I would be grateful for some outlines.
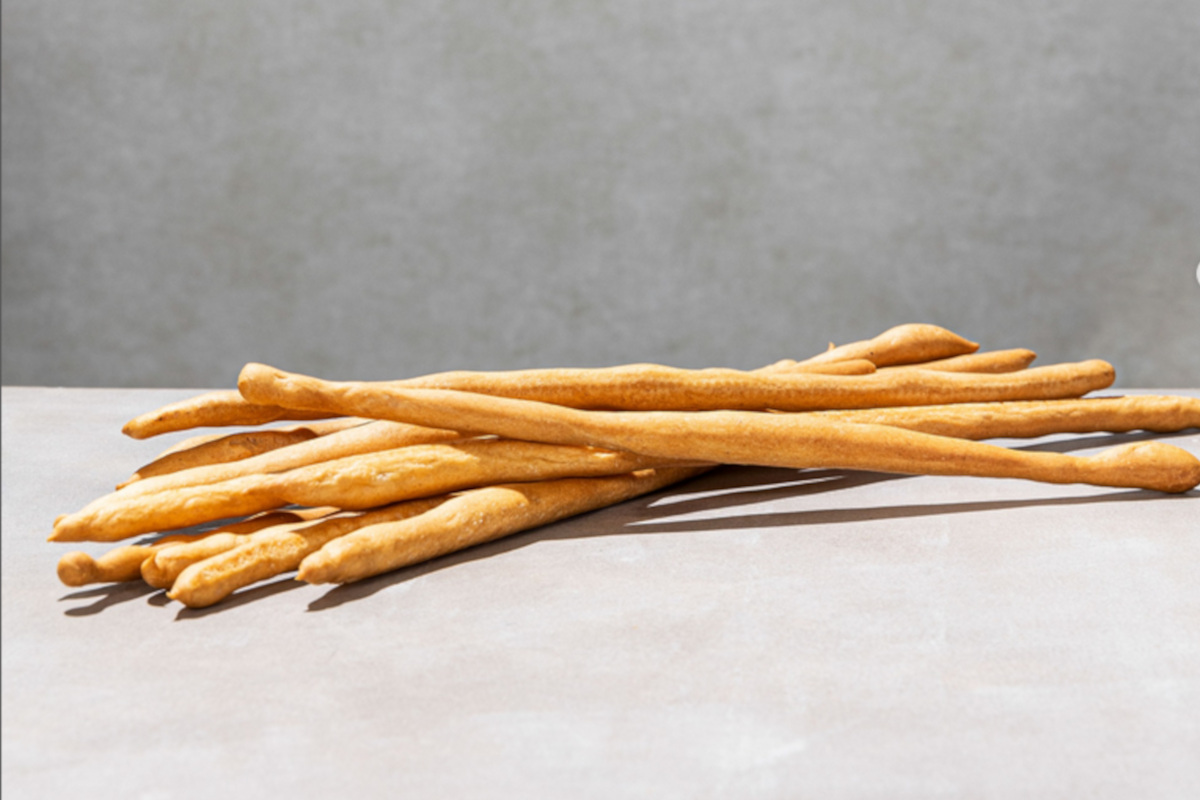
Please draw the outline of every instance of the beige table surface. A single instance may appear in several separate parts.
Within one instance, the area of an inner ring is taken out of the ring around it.
[[[182,434],[138,443],[118,433],[124,420],[191,391],[4,388],[3,393],[3,790],[6,798],[377,797],[816,797],[829,798],[1196,797],[1200,791],[1200,503],[1197,496],[965,478],[920,478],[834,471],[726,468],[671,490],[346,588],[310,587],[285,577],[207,611],[193,612],[137,586],[67,589],[54,576],[55,561],[71,547],[46,543],[53,518],[91,501]],[[1083,454],[1139,435],[1039,439],[1033,446]],[[1161,437],[1200,455],[1200,432]]]

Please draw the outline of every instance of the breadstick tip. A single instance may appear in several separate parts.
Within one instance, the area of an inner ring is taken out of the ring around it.
[[[81,529],[80,525],[76,524],[70,515],[61,515],[55,522],[52,532],[46,541],[53,542],[66,542],[83,541],[87,540],[86,531]]]
[[[316,585],[334,582],[336,578],[333,574],[333,566],[336,562],[335,544],[331,542],[318,551],[310,554],[301,561],[296,576],[296,580]]]
[[[65,586],[76,587],[83,586],[95,581],[97,566],[95,560],[87,553],[77,551],[68,553],[61,557],[57,566],[57,576]]]
[[[915,339],[925,337],[931,339],[940,339],[946,341],[957,342],[966,352],[975,352],[979,349],[980,344],[967,339],[958,334],[943,327],[928,323],[907,323],[895,327],[876,338],[893,337],[898,335],[911,337]]]
[[[1099,467],[1117,471],[1133,485],[1168,493],[1183,493],[1200,486],[1200,460],[1184,449],[1158,441],[1128,443],[1110,448],[1088,458]]]
[[[262,388],[286,378],[288,373],[261,363],[251,362],[244,365],[239,374],[237,384],[239,393],[250,403],[262,402],[271,403],[270,398],[264,398]]]

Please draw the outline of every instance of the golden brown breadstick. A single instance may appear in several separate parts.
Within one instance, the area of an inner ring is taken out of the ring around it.
[[[334,383],[279,372],[257,364],[243,369],[244,390],[252,397],[285,397],[287,403],[378,418],[389,418],[433,426],[452,424],[465,431],[487,432],[515,439],[597,446],[642,453],[659,459],[771,466],[862,469],[907,474],[970,475],[985,477],[1016,477],[1053,483],[1081,483],[1183,492],[1200,483],[1200,460],[1178,448],[1154,442],[1118,448],[1090,457],[1010,450],[1002,447],[883,426],[822,420],[808,414],[772,414],[732,411],[690,412],[591,412],[543,403],[446,390],[383,388]],[[925,372],[947,378],[964,376]],[[979,380],[1006,376],[980,375]]]
[[[386,421],[370,421],[357,426],[238,461],[194,468],[132,483],[121,491],[125,495],[159,492],[182,487],[216,483],[250,475],[277,473],[322,462],[412,445],[446,442],[464,438],[459,432]]]
[[[227,524],[208,532],[191,537],[191,541],[169,542],[140,563],[140,576],[152,587],[162,589],[170,588],[179,574],[189,565],[233,548],[246,540],[249,535],[259,531],[301,525],[337,513],[337,509],[327,507],[270,512],[257,515],[241,521]]]
[[[491,381],[478,387],[478,394],[510,397],[570,407],[633,410],[774,410],[791,411],[1075,397],[1109,386],[1115,377],[1112,365],[1094,359],[1076,364],[1062,364],[1003,374],[972,374],[918,370],[898,370],[858,376],[836,376],[788,372],[750,373],[725,370],[680,371],[667,368],[613,368],[594,381],[570,379],[570,370],[560,371],[551,382],[530,381],[522,374],[491,373]],[[346,406],[329,402],[332,396],[365,395],[383,396],[392,391],[409,390],[395,383],[345,382],[306,383],[298,376],[255,363],[243,367],[238,387],[257,403],[271,397],[276,404],[335,413]],[[327,390],[320,396],[306,396],[305,387],[318,385]]]
[[[333,540],[302,560],[298,578],[313,584],[354,581],[416,563],[636,497],[702,473],[702,468],[662,468],[613,477],[568,479],[492,486],[471,490],[452,497],[420,515],[401,521],[373,525]]]
[[[865,359],[857,359],[819,364],[803,364],[792,359],[784,359],[752,371],[757,373],[791,372],[814,373],[832,375],[862,375],[874,373],[877,369],[873,363]]]
[[[364,512],[345,512],[313,523],[275,526],[246,536],[234,547],[190,564],[175,577],[169,596],[193,608],[208,606],[221,600],[238,589],[297,568],[305,556],[318,550],[329,541],[369,525],[400,520],[423,513],[446,500],[447,495],[407,501]]]
[[[840,363],[825,374],[826,364],[812,368],[780,362],[767,368],[750,371],[716,368],[698,370],[682,369],[653,364],[632,364],[600,369],[578,369],[566,368],[479,372],[447,372],[412,380],[379,382],[372,385],[381,387],[449,389],[538,401],[578,408],[635,410],[693,410],[717,408],[761,409],[774,406],[771,402],[787,403],[788,399],[812,389],[836,392],[844,385],[842,375],[865,377],[875,370],[868,361],[858,360],[844,368]]]
[[[278,473],[249,475],[217,483],[132,494],[128,489],[100,498],[76,513],[62,516],[55,523],[51,541],[112,541],[152,531],[173,529],[290,505],[362,509],[492,483],[562,477],[618,474],[661,464],[661,460],[591,448],[496,440],[470,440],[454,443],[409,446],[323,462]]]
[[[925,324],[904,324],[892,328],[871,339],[834,347],[823,353],[800,362],[804,365],[822,364],[853,359],[867,359],[879,367],[929,361],[975,352],[979,346],[940,326]]]
[[[282,428],[255,430],[232,434],[194,437],[195,443],[186,447],[175,447],[161,454],[154,460],[136,470],[131,477],[116,486],[119,489],[143,479],[177,472],[198,467],[235,462],[349,428],[367,424],[367,420],[341,417],[335,419]]]
[[[192,535],[182,534],[169,535],[149,544],[139,545],[127,545],[115,548],[94,559],[90,554],[76,551],[68,553],[60,558],[57,568],[57,574],[61,582],[67,586],[78,587],[94,583],[121,582],[136,580],[141,577],[141,567],[144,561],[165,548],[203,538],[208,534],[201,533]]]
[[[142,439],[165,433],[200,427],[244,425],[257,425],[278,420],[324,419],[332,415],[282,408],[277,406],[249,403],[237,391],[214,391],[165,406],[132,419],[121,430],[133,438]],[[478,387],[488,384],[491,375],[503,375],[507,373],[471,372],[448,372],[391,382],[396,384],[434,388],[452,388],[469,391],[484,391]],[[874,364],[869,369],[860,360],[847,364],[803,364],[792,362],[791,371],[831,374],[866,374],[873,371]],[[553,380],[558,369],[519,371],[542,382]],[[578,379],[587,381],[586,373],[602,374],[610,368],[595,370],[570,370]],[[619,369],[627,370],[640,365],[628,365]]]
[[[142,439],[165,433],[200,427],[215,427],[249,425],[257,425],[280,420],[301,420],[324,419],[332,415],[255,405],[245,401],[237,391],[225,390],[205,393],[198,396],[164,406],[158,409],[136,417],[125,424],[121,431],[134,439]]]
[[[886,370],[897,370],[920,369],[943,371],[977,373],[996,373],[1013,372],[1025,369],[1037,357],[1033,351],[1026,349],[1009,349],[994,351],[978,352],[932,361],[898,365],[882,368]]]
[[[1126,432],[1137,430],[1172,432],[1200,426],[1200,398],[1144,395],[1136,396],[967,404],[810,412],[814,417],[836,421],[886,425],[943,436],[971,439],[1036,437],[1055,433]]]

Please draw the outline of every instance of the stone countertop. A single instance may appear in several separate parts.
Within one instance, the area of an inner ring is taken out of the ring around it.
[[[186,433],[139,442],[118,433],[125,419],[195,391],[4,388],[3,398],[3,791],[9,797],[563,797],[1186,797],[1200,784],[1200,496],[969,478],[903,477],[845,471],[724,468],[664,492],[346,587],[313,587],[284,576],[207,610],[190,611],[145,586],[63,587],[54,564],[69,548],[101,553],[110,546],[47,544],[54,516],[79,509]],[[1145,435],[1052,437],[1010,444],[1083,454]],[[1200,455],[1200,432],[1158,437]]]

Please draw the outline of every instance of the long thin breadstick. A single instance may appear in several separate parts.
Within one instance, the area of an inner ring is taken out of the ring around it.
[[[396,521],[424,513],[447,499],[446,495],[392,504],[379,509],[356,513],[344,513],[309,524],[276,526],[245,536],[233,547],[205,558],[194,560],[175,574],[169,597],[194,608],[209,606],[223,599],[238,589],[297,568],[305,556],[318,550],[329,541],[369,525]]]
[[[143,561],[140,567],[140,575],[146,583],[155,588],[170,589],[179,575],[189,566],[237,547],[259,532],[285,530],[296,527],[337,514],[339,509],[328,507],[311,508],[272,512],[257,515],[242,521],[225,525],[193,541],[187,541],[165,546]]]
[[[689,412],[591,412],[549,404],[445,390],[381,388],[360,384],[334,383],[282,372],[260,365],[247,365],[238,384],[253,401],[271,397],[273,402],[435,426],[453,424],[462,430],[492,433],[516,439],[596,446],[641,453],[662,459],[771,466],[863,469],[906,474],[970,475],[985,477],[1016,477],[1053,483],[1084,483],[1175,492],[1188,490],[1200,482],[1200,460],[1183,450],[1159,443],[1143,443],[1113,449],[1091,457],[1009,450],[1003,447],[909,431],[886,426],[829,421],[802,414],[767,414],[735,411]]]
[[[135,417],[124,425],[122,432],[133,438],[142,439],[166,433],[200,427],[251,426],[281,420],[326,419],[329,415],[248,402],[236,391],[225,390],[209,392],[171,404]],[[448,372],[391,382],[396,384],[427,388],[452,388],[473,391],[490,380],[489,376],[502,373],[476,372]],[[819,374],[866,374],[874,371],[874,364],[862,359],[842,359],[837,362],[811,364],[789,361],[789,371]],[[529,376],[537,375],[542,380],[552,380],[558,369],[522,370]],[[591,373],[599,377],[610,367],[591,370],[571,370],[578,375]],[[203,437],[196,444],[215,437]]]
[[[118,490],[139,480],[201,467],[234,462],[350,428],[368,424],[366,420],[342,417],[303,425],[269,429],[260,429],[231,434],[197,437],[194,444],[184,447],[176,446],[161,454],[157,458],[137,469],[130,478],[117,485]]]
[[[444,444],[415,445],[328,461],[279,473],[249,475],[215,483],[144,493],[117,492],[99,499],[74,514],[64,515],[55,522],[51,541],[112,541],[152,531],[173,529],[293,504],[303,506],[333,506],[345,509],[362,509],[492,483],[574,476],[611,475],[659,465],[662,461],[643,456],[578,447],[512,441],[476,440]]]
[[[1072,364],[1062,364],[1003,374],[970,374],[930,371],[881,371],[871,375],[843,376],[783,372],[755,373],[720,370],[689,371],[647,367],[613,368],[598,379],[563,369],[552,380],[542,381],[520,373],[490,373],[490,379],[469,390],[474,393],[528,400],[576,408],[635,410],[762,410],[800,411],[830,409],[1076,397],[1111,385],[1115,373],[1108,362],[1093,360]],[[307,402],[289,391],[287,373],[251,363],[244,368],[238,383],[241,391],[258,403],[269,397],[279,404],[336,413],[341,406]],[[410,389],[397,383],[325,382],[328,387],[357,387],[358,391],[380,394]]]
[[[310,412],[306,412],[248,403],[235,390],[222,390],[204,394],[165,406],[134,418],[123,426],[122,432],[135,439],[142,439],[166,433],[200,427],[215,427],[249,425],[257,425],[280,420],[301,420],[324,419],[332,415]]]
[[[271,451],[243,460],[200,467],[146,479],[131,484],[121,492],[126,496],[215,483],[246,476],[284,472],[296,468],[334,460],[412,445],[441,443],[462,439],[463,435],[455,431],[376,420],[348,429]]]
[[[1036,354],[1030,349],[1012,349],[972,353],[932,361],[898,365],[882,368],[886,370],[902,370],[919,369],[954,372],[981,373],[1000,373],[1020,371],[1028,367],[1036,359]]]
[[[935,360],[975,352],[979,346],[944,328],[927,324],[904,324],[892,328],[871,339],[834,347],[823,353],[798,363],[810,366],[854,359],[867,359],[878,367]]]
[[[764,372],[780,371],[837,375],[858,375],[873,372],[877,362],[890,363],[928,360],[970,351],[977,346],[944,329],[929,325],[906,325],[895,328],[870,341],[877,343],[872,347],[848,346],[805,361],[785,360],[758,370]],[[167,405],[132,419],[122,429],[125,434],[140,439],[175,431],[199,427],[261,424],[282,419],[324,419],[314,413],[249,402],[235,391],[215,391]],[[627,371],[632,367],[653,367],[657,365],[628,365],[624,367],[581,370],[544,369],[519,371],[515,373],[467,372],[446,372],[391,382],[400,385],[423,388],[446,388],[504,394],[479,387],[489,384],[495,375],[510,381],[518,376],[527,382],[553,382],[560,373],[569,372],[578,380],[600,380],[611,369]]]
[[[1138,430],[1172,432],[1200,426],[1200,398],[1146,395],[1040,401],[1026,401],[810,412],[814,418],[836,421],[886,425],[943,436],[971,439],[1036,437],[1056,433],[1126,432]]]
[[[812,373],[832,375],[859,375],[870,374],[876,371],[875,364],[865,359],[854,359],[843,361],[820,364],[803,364],[793,359],[784,359],[752,371],[760,373],[781,372],[793,372]]]
[[[302,560],[297,578],[314,584],[353,581],[416,563],[645,494],[696,475],[704,469],[662,468],[613,477],[569,479],[493,486],[468,491],[451,498],[420,515],[402,521],[373,525],[333,540]]]

